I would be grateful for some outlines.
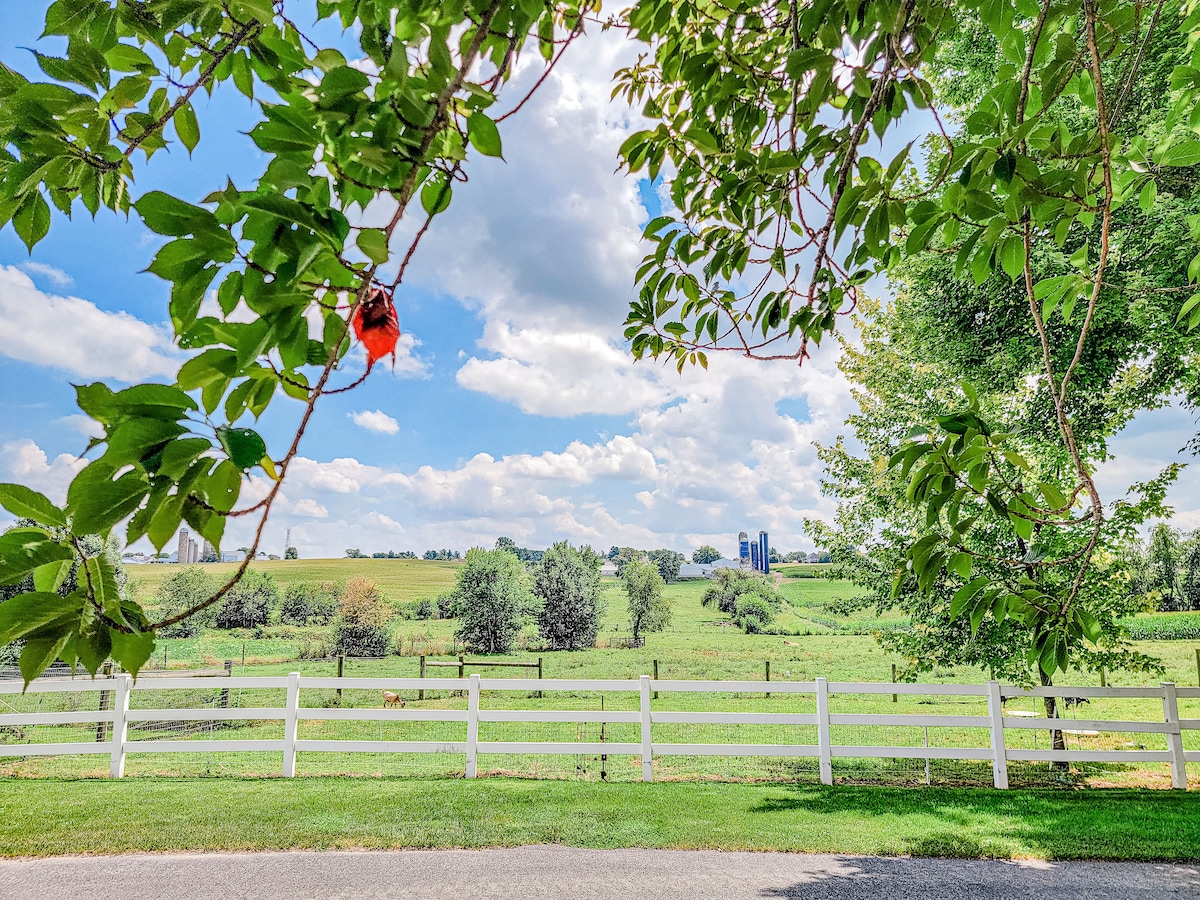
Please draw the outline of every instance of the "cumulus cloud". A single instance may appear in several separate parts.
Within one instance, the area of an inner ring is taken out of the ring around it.
[[[0,450],[0,471],[4,475],[3,480],[20,483],[46,494],[54,502],[61,503],[65,501],[68,487],[75,474],[85,466],[87,461],[71,454],[59,454],[52,461],[38,444],[28,438],[6,442]]]
[[[75,376],[87,379],[108,378],[128,382],[173,375],[179,366],[168,331],[148,324],[125,312],[106,312],[88,300],[45,293],[39,290],[27,274],[13,266],[0,266],[0,353],[17,360],[61,369]]]
[[[19,265],[20,269],[31,275],[46,278],[56,287],[63,288],[72,285],[74,280],[69,274],[51,265],[34,261],[27,261]]]
[[[396,434],[400,430],[398,421],[380,410],[370,411],[352,412],[347,415],[355,424],[366,430],[384,434]]]

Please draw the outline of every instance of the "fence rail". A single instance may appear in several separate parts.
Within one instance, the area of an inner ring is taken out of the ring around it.
[[[112,777],[122,777],[127,754],[260,751],[283,752],[283,775],[294,776],[297,753],[402,753],[462,755],[466,777],[475,778],[480,757],[499,754],[566,755],[591,754],[640,757],[643,780],[652,780],[655,758],[678,756],[817,758],[821,782],[832,784],[832,761],[838,758],[990,760],[995,788],[1007,788],[1009,762],[1153,762],[1169,764],[1173,788],[1187,789],[1187,763],[1200,762],[1200,750],[1184,750],[1183,732],[1200,730],[1200,718],[1180,718],[1178,700],[1200,699],[1200,688],[1180,688],[1167,681],[1156,687],[1089,687],[1059,686],[1025,689],[996,683],[965,685],[828,682],[700,681],[641,678],[620,680],[468,677],[467,708],[328,708],[302,705],[306,692],[382,690],[461,691],[464,680],[453,678],[306,677],[294,672],[288,676],[234,677],[221,680],[220,689],[264,689],[285,692],[284,706],[130,709],[133,694],[213,689],[211,678],[167,677],[135,682],[127,675],[87,680],[39,679],[26,689],[34,694],[101,692],[100,710],[0,713],[0,727],[97,724],[97,740],[0,744],[0,757],[107,754]],[[1010,699],[1050,697],[1078,701],[1096,699],[1154,699],[1162,702],[1162,720],[1072,719],[1005,715],[1003,704]],[[895,694],[983,699],[987,715],[830,713],[830,696]],[[299,735],[300,722],[408,722],[465,725],[465,739],[424,740],[309,739]],[[833,743],[831,729],[848,726],[977,729],[988,736],[987,746],[925,746]],[[655,740],[655,726],[815,726],[816,743],[782,742],[700,742]],[[283,723],[281,739],[129,739],[130,724],[253,721]],[[1031,730],[1165,736],[1166,749],[1033,749],[1007,746],[1006,732],[1027,733]],[[530,740],[480,740],[480,723],[582,723],[625,726],[620,740]],[[530,692],[566,695],[598,691],[628,699],[637,709],[529,709],[481,708],[481,695]],[[781,704],[815,701],[816,712],[739,712],[720,709],[722,694],[769,694]],[[707,701],[711,708],[685,711],[654,708],[652,697],[675,694],[696,705],[696,694],[718,695]],[[0,683],[0,699],[23,691],[20,683]]]

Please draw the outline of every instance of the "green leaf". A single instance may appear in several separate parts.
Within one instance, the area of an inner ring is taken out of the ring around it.
[[[20,655],[18,662],[26,687],[56,660],[71,635],[70,631],[65,630],[59,635],[29,639]]]
[[[381,229],[371,228],[365,228],[360,231],[356,241],[358,248],[376,265],[381,265],[387,262],[389,255],[387,234]]]
[[[61,527],[66,525],[66,515],[44,495],[23,485],[10,483],[0,483],[0,506],[18,518],[30,518],[44,525]]]
[[[85,573],[85,580],[90,587],[93,599],[105,610],[105,614],[116,622],[121,623],[123,619],[120,591],[113,565],[104,554],[96,557],[90,557],[84,561]]]
[[[1156,155],[1156,163],[1161,166],[1169,166],[1182,167],[1200,164],[1200,140],[1188,140],[1175,145]]]
[[[114,660],[126,671],[135,676],[151,657],[155,648],[155,636],[153,632],[140,632],[128,633],[112,629],[110,633],[111,641],[111,653]]]
[[[973,559],[970,553],[962,552],[958,552],[953,555],[947,563],[947,569],[965,579],[969,577],[971,571]]]
[[[40,191],[34,190],[29,194],[13,216],[12,221],[15,230],[30,252],[32,252],[33,247],[45,237],[50,227],[50,209]]]
[[[44,592],[33,592],[18,595],[0,605],[0,646],[8,644],[60,620],[80,615],[83,605],[83,598],[77,593],[64,597],[56,593]]]
[[[493,157],[502,158],[502,151],[501,138],[496,123],[491,119],[481,112],[476,111],[471,114],[467,121],[468,139],[471,145],[482,154]]]
[[[40,567],[50,563],[73,559],[74,553],[70,548],[52,538],[44,531],[38,528],[16,527],[0,535],[0,584],[16,584]]]
[[[1139,195],[1139,207],[1143,213],[1148,213],[1153,209],[1157,196],[1157,187],[1155,181],[1151,178],[1143,187]]]
[[[422,205],[427,214],[431,217],[444,211],[450,204],[452,191],[448,183],[440,180],[429,180],[421,190],[421,199]]]
[[[989,578],[985,576],[979,576],[960,588],[956,592],[952,598],[948,614],[953,618],[957,618],[972,598],[989,583]]]
[[[221,227],[215,215],[208,210],[188,203],[162,191],[152,191],[145,194],[133,204],[147,227],[158,234],[177,237],[193,234],[206,229],[220,231]]]
[[[101,457],[77,474],[68,491],[68,508],[71,512],[73,529],[79,533],[94,533],[104,535],[119,521],[136,510],[149,490],[149,483],[144,473],[135,468],[114,479],[116,470]]]
[[[220,427],[216,431],[217,436],[233,464],[243,471],[259,464],[267,454],[266,444],[262,437],[252,429]]]
[[[35,569],[33,573],[33,582],[35,591],[48,593],[57,591],[70,572],[73,562],[70,558],[64,560],[48,563]]]
[[[197,118],[190,102],[184,104],[174,113],[173,120],[178,137],[187,148],[190,155],[200,140],[200,132]]]

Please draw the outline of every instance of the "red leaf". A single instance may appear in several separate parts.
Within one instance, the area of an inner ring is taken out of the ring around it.
[[[382,289],[374,289],[357,309],[354,315],[353,324],[355,335],[367,351],[368,372],[376,361],[391,354],[394,362],[396,347],[400,332],[397,314],[390,295]]]

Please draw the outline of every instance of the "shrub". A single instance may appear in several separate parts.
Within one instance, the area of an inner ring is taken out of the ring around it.
[[[280,610],[280,620],[282,624],[305,625],[328,625],[338,613],[338,602],[343,589],[341,585],[332,581],[322,582],[293,582],[287,586]]]
[[[539,632],[552,650],[572,650],[594,647],[603,606],[599,570],[602,563],[601,557],[585,545],[576,551],[565,541],[552,545],[534,570],[534,594],[541,602],[538,618]]]
[[[360,657],[378,657],[387,655],[389,640],[387,626],[395,611],[374,582],[362,577],[348,580],[339,602],[339,612],[333,635],[333,653],[341,655]]]
[[[782,600],[763,576],[759,574],[738,569],[728,568],[715,570],[713,582],[702,597],[702,606],[715,606],[720,611],[731,615],[735,614],[739,597],[751,594],[759,596],[776,605]]]
[[[769,600],[757,594],[746,594],[738,598],[733,621],[748,634],[756,634],[763,633],[774,617],[776,608]]]
[[[451,595],[454,614],[460,618],[460,624],[455,634],[473,653],[505,653],[511,651],[532,601],[523,565],[515,555],[502,550],[490,551],[473,547],[467,554],[465,565],[458,570],[456,585]]]
[[[171,573],[157,588],[154,596],[159,618],[168,618],[194,606],[212,596],[221,585],[215,576],[193,567],[187,567]],[[205,629],[215,625],[218,613],[218,606],[212,606],[176,624],[160,630],[159,634],[164,637],[195,637]]]
[[[428,620],[433,618],[434,614],[434,605],[430,600],[425,599],[415,603],[413,611],[413,617],[418,620]]]
[[[268,622],[271,610],[278,604],[280,597],[279,587],[272,575],[266,572],[249,570],[227,594],[216,616],[217,628],[251,628],[264,625]]]
[[[439,596],[436,601],[437,612],[440,619],[448,619],[454,617],[454,604],[453,595],[450,591]]]

